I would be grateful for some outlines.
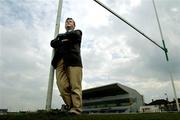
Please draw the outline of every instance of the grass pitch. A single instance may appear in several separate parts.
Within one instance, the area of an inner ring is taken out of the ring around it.
[[[11,114],[9,113],[6,115],[0,115],[0,120],[180,120],[180,113],[175,112],[173,113],[146,113],[128,114],[93,114],[89,115],[87,114],[83,114],[79,116],[70,116],[64,113],[58,112],[44,112],[42,113],[15,113]]]

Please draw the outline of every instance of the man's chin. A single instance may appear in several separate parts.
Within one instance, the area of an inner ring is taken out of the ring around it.
[[[69,30],[73,30],[75,28],[70,27],[66,27],[67,32]]]

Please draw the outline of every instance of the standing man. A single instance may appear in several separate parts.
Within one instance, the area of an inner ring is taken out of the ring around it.
[[[81,84],[82,80],[82,63],[80,50],[81,46],[81,42],[82,34],[81,30],[74,30],[75,28],[75,21],[71,18],[67,18],[65,22],[65,25],[66,33],[60,34],[53,40],[51,42],[51,47],[55,48],[55,54],[53,59],[52,62],[53,67],[56,69],[56,73],[57,85],[61,95],[63,99],[67,109],[70,114],[80,115],[82,111],[82,88]]]

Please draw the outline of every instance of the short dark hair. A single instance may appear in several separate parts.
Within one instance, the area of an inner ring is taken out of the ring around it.
[[[69,20],[73,20],[74,25],[75,27],[75,22],[73,18],[68,17],[66,20],[66,21]]]

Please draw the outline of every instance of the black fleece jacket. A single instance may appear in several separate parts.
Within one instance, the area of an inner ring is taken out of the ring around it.
[[[55,48],[55,52],[52,62],[53,67],[56,68],[57,66],[58,61],[62,59],[64,60],[64,65],[67,66],[77,66],[82,67],[81,52],[80,53],[81,43],[82,34],[81,30],[72,30],[71,32],[67,32],[62,34],[58,34],[56,38],[55,39],[51,41],[51,44],[50,42],[51,47]]]

